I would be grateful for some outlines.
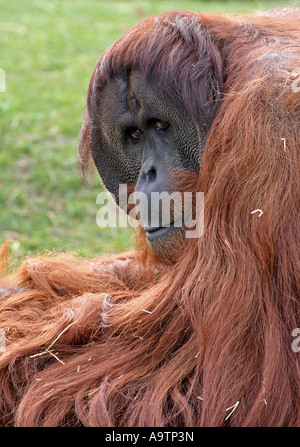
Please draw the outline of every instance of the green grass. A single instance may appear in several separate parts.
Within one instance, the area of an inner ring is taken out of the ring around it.
[[[107,252],[117,252],[131,248],[133,237],[131,229],[102,229],[96,226],[96,196],[103,188],[98,177],[92,178],[90,190],[84,188],[79,176],[76,156],[78,136],[80,130],[88,84],[94,65],[105,48],[137,21],[150,14],[172,9],[188,9],[200,11],[236,12],[272,8],[279,5],[283,6],[296,3],[289,1],[206,1],[155,0],[149,1],[51,0],[0,0],[0,29],[1,33],[0,66],[6,72],[6,92],[0,94],[0,243],[8,239],[13,239],[11,247],[13,260],[17,262],[29,252],[33,254],[55,249],[66,251],[72,250],[81,255],[90,256]]]

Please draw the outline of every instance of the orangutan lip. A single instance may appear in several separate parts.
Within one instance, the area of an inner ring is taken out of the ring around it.
[[[144,228],[146,232],[146,236],[149,241],[161,236],[169,230],[174,227],[174,222],[173,222],[167,227],[158,227],[154,228],[148,227]]]

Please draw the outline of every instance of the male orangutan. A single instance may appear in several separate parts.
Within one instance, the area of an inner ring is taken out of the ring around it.
[[[26,426],[300,426],[300,356],[292,348],[292,331],[300,325],[300,111],[300,9],[291,9],[240,16],[226,16],[185,12],[170,12],[147,18],[132,28],[109,48],[98,61],[89,85],[86,114],[80,138],[79,157],[83,174],[87,173],[89,160],[93,159],[105,186],[118,197],[119,184],[128,185],[129,191],[144,192],[147,197],[153,192],[191,191],[204,193],[204,234],[198,238],[186,238],[183,227],[143,224],[139,232],[136,251],[89,261],[62,254],[27,259],[17,271],[1,280],[0,326],[5,333],[5,345],[0,360],[0,416],[3,425]]]

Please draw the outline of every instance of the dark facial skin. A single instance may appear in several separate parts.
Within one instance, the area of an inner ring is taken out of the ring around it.
[[[178,172],[194,173],[198,172],[203,141],[203,135],[183,106],[180,110],[163,100],[154,84],[145,81],[141,73],[133,72],[129,77],[121,76],[112,80],[103,90],[99,108],[99,122],[95,124],[91,137],[92,154],[95,164],[104,183],[110,192],[117,196],[120,182],[133,186],[135,191],[144,193],[148,199],[148,217],[151,213],[151,192],[161,193],[165,191],[170,194],[175,191],[181,191],[178,182]],[[146,232],[147,240],[155,252],[160,252],[170,246],[176,244],[176,236],[183,232],[181,228],[175,227],[171,219],[170,226],[162,227],[162,216],[165,210],[161,210],[158,226],[151,226],[150,219],[141,222]]]

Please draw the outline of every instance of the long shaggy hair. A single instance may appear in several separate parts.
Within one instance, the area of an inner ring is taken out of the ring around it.
[[[184,105],[194,119],[210,125],[196,188],[205,194],[205,229],[202,238],[187,240],[179,258],[166,268],[162,262],[144,262],[144,240],[134,252],[89,261],[63,254],[27,259],[17,271],[1,279],[0,326],[5,332],[6,344],[0,358],[0,415],[2,424],[28,426],[300,426],[300,374],[299,355],[292,350],[292,330],[300,325],[300,159],[299,140],[300,118],[300,93],[295,82],[295,69],[299,64],[300,52],[299,9],[236,17],[182,12],[167,13],[146,19],[134,27],[106,51],[97,64],[89,87],[86,116],[82,131],[79,152],[82,169],[86,173],[90,154],[89,135],[101,89],[114,74],[137,67],[156,82],[165,100]]]

